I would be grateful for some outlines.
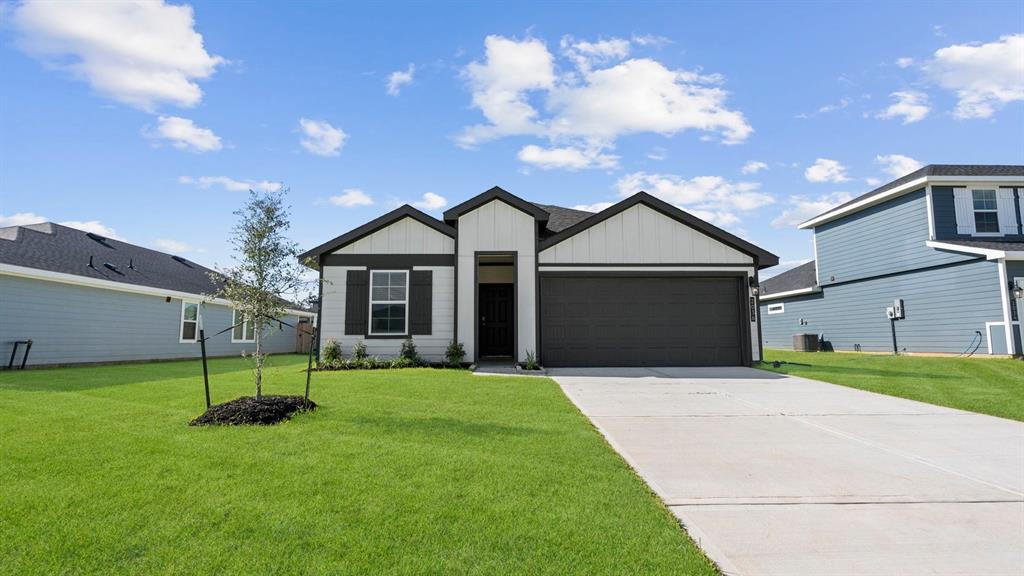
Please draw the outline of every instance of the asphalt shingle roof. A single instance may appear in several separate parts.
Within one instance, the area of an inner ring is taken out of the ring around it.
[[[214,294],[220,286],[208,276],[214,271],[187,259],[52,223],[0,228],[0,263],[117,282],[127,284],[152,287],[195,294]],[[88,266],[92,256],[93,267]]]
[[[760,282],[760,292],[762,296],[802,289],[816,287],[816,264],[813,260],[778,275]]]
[[[822,214],[832,212],[861,201],[884,193],[892,189],[922,177],[929,176],[1019,176],[1024,177],[1024,165],[955,165],[933,164],[921,168],[853,199],[830,209]]]
[[[549,213],[549,217],[546,228],[549,233],[556,233],[568,228],[585,219],[593,215],[591,212],[551,205],[532,203]]]

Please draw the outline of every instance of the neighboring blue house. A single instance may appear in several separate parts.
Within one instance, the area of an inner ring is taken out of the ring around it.
[[[984,354],[1021,354],[1024,335],[1020,316],[1024,302],[1013,289],[1024,285],[1024,166],[929,165],[800,224],[799,228],[813,230],[815,260],[762,282],[760,292],[763,345],[767,348],[790,348],[793,334],[817,333],[836,350],[892,351],[892,334],[886,310],[897,298],[904,302],[905,318],[895,323],[899,351],[955,353],[974,350]]]
[[[199,357],[198,332],[201,322],[208,336],[237,324],[239,320],[227,301],[209,296],[217,290],[211,270],[189,260],[52,223],[0,228],[0,362],[6,368],[16,341],[33,340],[27,366],[186,358]],[[210,356],[234,356],[254,349],[253,331],[246,323],[208,340],[207,351]],[[267,351],[274,353],[296,352],[299,338],[295,328],[283,325],[273,328],[265,342]],[[313,313],[291,309],[283,320],[292,326],[309,321]],[[20,365],[26,345],[19,345],[14,366]]]

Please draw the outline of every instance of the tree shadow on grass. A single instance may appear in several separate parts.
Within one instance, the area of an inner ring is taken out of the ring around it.
[[[8,390],[32,392],[76,392],[118,386],[146,383],[157,385],[169,380],[194,379],[201,393],[203,372],[201,361],[196,359],[148,362],[47,368],[43,367],[24,370],[0,370],[0,391]],[[250,367],[245,359],[232,357],[211,359],[208,364],[208,371],[211,387],[216,386],[218,377],[230,374],[249,373]],[[293,365],[289,362],[274,363],[271,356],[270,368],[288,369]]]
[[[813,378],[817,375],[826,374],[840,376],[861,376],[885,378],[941,379],[949,381],[963,379],[946,373],[933,373],[918,371],[898,371],[890,369],[877,369],[851,366],[847,367],[820,365],[809,363],[807,366],[796,366],[788,367],[784,365],[779,369],[781,373],[801,377]],[[812,373],[805,375],[805,370]]]
[[[521,426],[514,426],[492,423],[463,420],[454,418],[437,416],[422,418],[399,416],[358,416],[347,420],[352,423],[359,425],[380,428],[382,433],[403,433],[421,435],[446,435],[455,434],[476,437],[501,436],[512,436],[521,437],[546,435],[551,433],[543,430]]]

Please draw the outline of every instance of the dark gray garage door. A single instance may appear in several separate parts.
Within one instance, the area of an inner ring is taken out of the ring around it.
[[[743,339],[747,338],[746,319],[741,317],[740,281],[735,278],[676,277],[568,276],[541,275],[541,361],[548,366],[718,366],[743,364]]]

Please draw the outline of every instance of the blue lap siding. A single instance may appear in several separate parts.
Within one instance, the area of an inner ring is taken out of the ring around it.
[[[1001,322],[1002,315],[997,266],[993,261],[973,260],[964,263],[823,287],[821,294],[765,301],[761,306],[763,339],[765,348],[791,348],[793,333],[818,333],[837,350],[856,350],[884,352],[892,349],[890,325],[884,311],[895,298],[903,298],[907,318],[896,323],[898,345],[901,351],[958,353],[980,342],[979,353],[987,353],[985,322]],[[767,305],[783,302],[786,310],[781,314],[767,314]]]
[[[196,343],[179,343],[181,300],[154,296],[10,276],[0,275],[0,358],[6,367],[15,340],[33,339],[28,365],[87,363],[199,357],[201,347]],[[206,304],[203,309],[204,327],[209,335],[232,325],[232,310],[225,306]],[[254,343],[233,343],[229,332],[209,340],[207,351],[210,356],[230,356],[253,350]],[[283,331],[274,326],[265,342],[270,353],[293,352],[296,348],[295,329],[284,326]],[[288,316],[285,321],[294,326],[298,319]]]

